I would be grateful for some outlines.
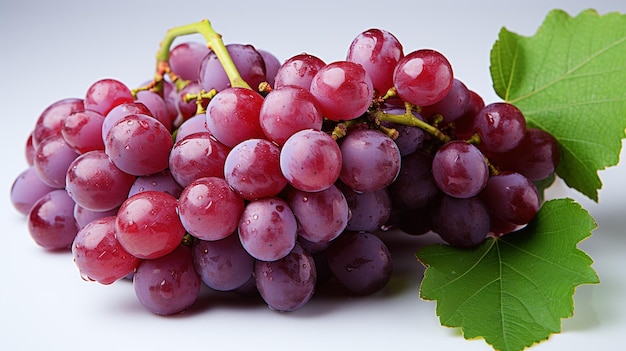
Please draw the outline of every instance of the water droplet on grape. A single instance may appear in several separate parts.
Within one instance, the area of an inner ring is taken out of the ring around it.
[[[254,220],[258,220],[259,217],[258,214],[254,214],[253,217]]]

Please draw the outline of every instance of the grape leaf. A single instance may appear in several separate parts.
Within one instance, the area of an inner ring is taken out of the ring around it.
[[[621,146],[621,139],[625,137],[626,117],[626,14],[612,13],[600,16],[593,10],[585,10],[574,18],[560,10],[553,10],[548,15],[539,30],[531,37],[520,36],[503,28],[491,52],[491,74],[495,91],[504,100],[517,106],[524,114],[529,125],[548,131],[556,137],[561,147],[561,160],[556,173],[569,185],[593,200],[598,201],[598,191],[602,185],[597,171],[618,164]]]
[[[496,239],[491,238],[475,249],[465,250],[439,244],[425,247],[417,253],[417,257],[426,267],[420,290],[421,299],[438,301],[436,311],[442,325],[452,327],[461,327],[465,338],[481,337],[496,350],[517,351],[548,338],[550,334],[560,332],[561,319],[573,316],[573,295],[577,285],[599,283],[598,275],[591,267],[592,260],[582,251],[577,248],[577,243],[590,236],[597,225],[589,213],[571,199],[559,199],[545,202],[534,220],[521,230]]]

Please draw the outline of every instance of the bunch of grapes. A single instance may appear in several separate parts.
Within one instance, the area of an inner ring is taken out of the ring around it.
[[[542,203],[535,183],[553,177],[559,154],[557,141],[543,130],[527,128],[523,114],[513,105],[500,102],[485,105],[483,99],[454,76],[450,62],[438,51],[423,48],[406,54],[399,40],[386,30],[371,29],[359,34],[349,46],[346,60],[327,63],[305,52],[281,62],[271,54],[250,45],[232,44],[219,47],[227,59],[216,49],[188,41],[168,49],[167,78],[158,75],[136,91],[115,79],[101,79],[89,87],[83,97],[60,100],[42,111],[26,144],[27,169],[14,181],[10,196],[16,209],[27,216],[28,229],[35,242],[47,250],[69,249],[83,279],[108,284],[124,278],[132,279],[137,299],[151,312],[165,316],[186,310],[196,301],[203,283],[213,290],[258,295],[274,310],[293,311],[307,303],[321,284],[337,284],[356,295],[372,294],[385,286],[393,273],[392,257],[381,236],[390,235],[389,227],[413,236],[433,231],[450,245],[471,249],[490,236],[499,237],[529,223]],[[233,84],[233,69],[249,87]]]

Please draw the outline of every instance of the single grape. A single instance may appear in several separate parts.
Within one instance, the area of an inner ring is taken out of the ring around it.
[[[33,206],[28,214],[27,221],[29,232],[34,241],[40,246],[48,250],[58,250],[65,249],[70,247],[79,229],[73,215],[74,206],[74,202],[63,189],[56,189],[41,197]]]
[[[316,56],[304,53],[293,56],[286,60],[276,72],[274,88],[277,89],[284,86],[290,86],[288,85],[298,86],[308,90],[315,75],[326,63]]]
[[[235,66],[243,79],[252,89],[257,90],[260,83],[266,80],[266,72],[265,63],[262,56],[252,45],[234,44],[227,44],[226,48]],[[209,91],[215,89],[219,92],[231,87],[230,82],[225,72],[223,67],[216,54],[212,50],[202,60],[199,73],[199,81],[205,91]]]
[[[535,128],[528,128],[523,139],[518,146],[513,149],[503,153],[489,153],[489,159],[504,170],[514,171],[523,175],[532,181],[539,181],[547,178],[554,173],[559,163],[560,157],[560,153],[558,141],[550,134],[543,130]]]
[[[394,182],[389,186],[389,190],[392,201],[395,208],[402,210],[423,208],[432,202],[441,192],[436,183],[432,173],[433,157],[425,152],[417,151],[401,158],[401,168],[398,176]]]
[[[210,49],[205,45],[199,42],[183,42],[173,47],[170,51],[168,62],[172,71],[182,79],[190,81],[197,81],[199,78],[199,71],[202,60],[210,53]]]
[[[468,198],[476,195],[486,186],[489,175],[489,170],[485,158],[479,149],[473,145],[466,142],[457,140],[445,144],[437,151],[433,159],[432,166],[433,177],[438,187],[445,193],[451,196],[459,198]]]
[[[95,150],[81,155],[72,162],[68,169],[66,180],[66,190],[73,200],[81,206],[93,211],[107,211],[118,207],[124,202],[128,195],[130,189],[136,178],[122,171],[113,164],[109,158],[103,151]]]
[[[481,138],[480,147],[491,152],[505,152],[518,146],[524,137],[526,128],[526,123],[525,118],[522,113],[518,108],[511,104],[503,102],[492,103],[484,107],[476,116],[474,120],[474,128]]]
[[[366,112],[372,102],[374,92],[371,79],[363,67],[357,63],[346,61],[338,61],[329,64],[320,69],[313,78],[310,87],[310,91],[317,100],[324,117],[334,121],[351,120],[357,118]]]
[[[250,202],[245,208],[239,222],[238,231],[239,237],[246,251],[252,256],[258,260],[265,261],[276,261],[286,256],[294,247],[297,235],[297,223],[294,215],[287,202],[279,198],[266,198]]]
[[[490,224],[490,219],[489,212],[487,208],[478,197],[463,198],[459,198],[443,195],[438,203],[433,206],[431,210],[432,229],[444,240],[452,246],[463,248],[471,248],[483,242],[489,232]]]
[[[256,285],[261,296],[271,309],[279,311],[293,311],[302,307],[310,300],[314,293],[317,276],[313,257],[298,244],[296,244],[292,251],[285,257],[277,261],[269,262],[257,261],[254,268]]]
[[[202,114],[198,114],[185,120],[177,129],[175,135],[175,143],[192,134],[201,132],[210,133],[206,125],[206,116],[203,112]]]
[[[342,157],[342,168],[339,177],[341,181],[354,190],[358,192],[365,192],[379,190],[391,184],[399,174],[401,158],[399,149],[392,139],[379,131],[367,129],[361,129],[350,132],[343,139],[340,146]]]
[[[119,243],[115,236],[115,216],[109,216],[103,218],[94,220],[81,229],[77,234],[72,245],[72,251],[74,262],[79,270],[81,277],[86,280],[91,281],[96,281],[102,284],[109,285],[133,272],[140,262],[139,259],[129,254]]]
[[[380,95],[384,95],[393,85],[393,73],[396,66],[399,61],[404,55],[402,46],[398,39],[391,33],[387,31],[379,29],[369,29],[359,34],[352,42],[349,48],[346,60],[361,64],[371,78],[373,86]]]
[[[443,99],[452,88],[453,80],[453,71],[451,65],[445,56],[437,51],[429,49],[421,49],[412,52],[400,59],[394,71],[393,78],[394,85],[401,99],[415,105],[421,106],[434,104]]]
[[[341,234],[346,227],[350,214],[350,210],[348,204],[344,195],[336,186],[332,186],[322,191],[316,192],[306,192],[292,188],[288,193],[287,197],[287,201],[297,220],[299,229],[298,232],[300,236],[311,242],[330,242]]]
[[[294,133],[285,143],[280,153],[280,168],[284,176],[291,185],[297,189],[309,192],[321,191],[328,188],[333,185],[338,178],[341,171],[342,159],[341,150],[335,141],[327,133],[316,130],[308,129]]]
[[[227,156],[231,149],[217,141],[207,132],[201,132],[188,135],[174,145],[169,156],[169,169],[174,179],[184,188],[196,179],[203,177],[224,177],[224,167]]]
[[[168,167],[170,150],[172,149],[173,141],[168,130],[161,122],[150,116],[139,114],[132,114],[121,118],[108,132],[105,142],[105,151],[115,165],[126,173],[138,176],[153,174],[164,170]]]
[[[121,82],[115,79],[105,78],[95,82],[87,89],[84,100],[84,106],[85,110],[93,110],[103,115],[107,115],[109,111],[118,105],[128,102],[133,102],[134,98],[129,88]]]
[[[206,112],[207,127],[213,136],[219,141],[227,146],[232,147],[248,139],[259,138],[264,138],[264,134],[260,125],[259,116],[263,101],[263,97],[259,94],[249,89],[241,88],[228,88],[220,92],[211,99]]]
[[[253,277],[255,259],[247,253],[243,247],[236,233],[222,239],[213,241],[195,240],[193,244],[193,254],[194,266],[204,283],[212,289],[220,291],[230,291],[241,287]]]
[[[43,183],[37,174],[35,168],[31,166],[26,169],[19,174],[14,181],[11,188],[10,195],[11,201],[15,209],[23,215],[27,215],[34,204],[42,197],[56,188]]]
[[[68,116],[76,112],[80,112],[84,111],[84,102],[82,99],[70,98],[57,101],[46,108],[41,114],[36,122],[32,135],[32,144],[35,149],[41,141],[52,135],[60,135],[64,121]]]
[[[105,117],[95,111],[88,110],[81,112],[76,112],[70,115],[65,119],[61,130],[63,138],[69,147],[80,154],[95,150],[104,150],[104,144],[101,131]]]
[[[379,237],[371,233],[365,232],[346,232],[333,242],[326,252],[329,267],[333,275],[338,281],[342,285],[347,289],[355,294],[364,295],[371,294],[380,290],[386,286],[390,279],[393,271],[393,266],[389,249]]]
[[[260,49],[257,49],[257,51],[262,57],[265,65],[266,77],[265,81],[271,85],[269,86],[274,86],[275,82],[275,78],[278,71],[281,65],[281,63],[275,55],[268,51]]]
[[[422,113],[425,117],[430,118],[437,113],[442,116],[443,122],[448,123],[455,121],[465,114],[470,107],[471,102],[471,98],[469,90],[464,83],[457,79],[453,79],[453,82],[450,91],[446,94],[444,98],[432,105],[422,107]]]
[[[285,86],[273,90],[266,96],[261,108],[259,118],[261,127],[266,137],[277,144],[282,146],[289,137],[300,130],[309,129],[321,130],[323,118],[316,100],[310,92],[304,88],[293,86]]]
[[[247,200],[253,200],[266,197],[270,197],[278,195],[286,185],[287,181],[281,172],[280,163],[280,149],[276,145],[265,139],[249,139],[235,146],[228,155],[224,164],[224,176],[229,185],[233,188],[238,195]]]
[[[153,174],[137,177],[137,178],[129,190],[128,197],[136,194],[140,192],[148,191],[152,190],[165,192],[177,198],[178,198],[183,190],[183,187],[179,185],[173,177],[169,169]]]
[[[199,295],[202,282],[193,265],[193,260],[191,249],[183,245],[179,245],[171,253],[159,258],[148,260],[144,260],[139,264],[133,277],[133,287],[139,302],[149,311],[158,315],[171,315],[185,311],[195,303]]]
[[[185,233],[185,229],[182,225],[178,216],[177,199],[166,193],[158,191],[145,191],[128,198],[121,206],[116,217],[116,236],[122,246],[131,254],[142,259],[154,259],[165,255],[173,251],[181,242]]]
[[[187,231],[189,233],[195,237],[204,240],[219,240],[224,238],[237,230],[239,219],[244,209],[244,201],[232,190],[224,179],[215,177],[203,177],[191,182],[182,192],[179,199],[179,215],[181,222]]]
[[[392,209],[392,200],[389,192],[387,188],[362,193],[358,193],[341,183],[340,188],[346,199],[350,213],[350,217],[345,229],[351,231],[362,231],[373,232],[381,228],[387,222],[390,217]]]
[[[541,200],[538,192],[535,186],[529,179],[518,173],[514,172],[502,172],[491,177],[488,182],[483,194],[489,208],[493,215],[507,222],[520,225],[526,224],[532,220],[539,209],[541,204]]]
[[[66,184],[66,174],[71,163],[79,156],[65,141],[61,135],[51,136],[40,142],[36,150],[34,161],[34,167],[41,181],[51,187],[58,188],[64,188]]]

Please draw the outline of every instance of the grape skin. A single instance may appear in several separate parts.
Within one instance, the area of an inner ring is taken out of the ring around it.
[[[357,192],[365,192],[379,190],[391,184],[396,178],[400,170],[400,152],[393,140],[379,131],[362,129],[350,132],[343,140],[340,147],[342,158],[342,166],[339,178],[345,184]]]
[[[158,315],[171,315],[182,312],[192,306],[199,296],[201,285],[201,279],[194,269],[191,249],[183,245],[178,245],[173,251],[166,255],[155,259],[143,260],[139,265],[133,277],[133,285],[136,296],[142,305],[148,310]]]
[[[293,134],[285,143],[280,153],[280,168],[282,173],[288,182],[294,187],[300,190],[310,192],[322,191],[332,186],[339,177],[341,171],[342,157],[341,151],[338,145],[327,133],[320,131],[306,129]]]
[[[238,227],[238,231],[239,237],[243,246],[249,254],[258,260],[265,261],[276,261],[286,256],[294,247],[297,235],[297,223],[294,215],[287,202],[279,198],[273,197],[258,200],[250,202],[245,208],[240,220]]]
[[[484,156],[474,145],[461,141],[452,141],[441,147],[436,153],[433,159],[432,169],[434,179],[437,185],[442,191],[448,195],[459,198],[468,198],[476,195],[486,186],[489,175],[489,171]]]

